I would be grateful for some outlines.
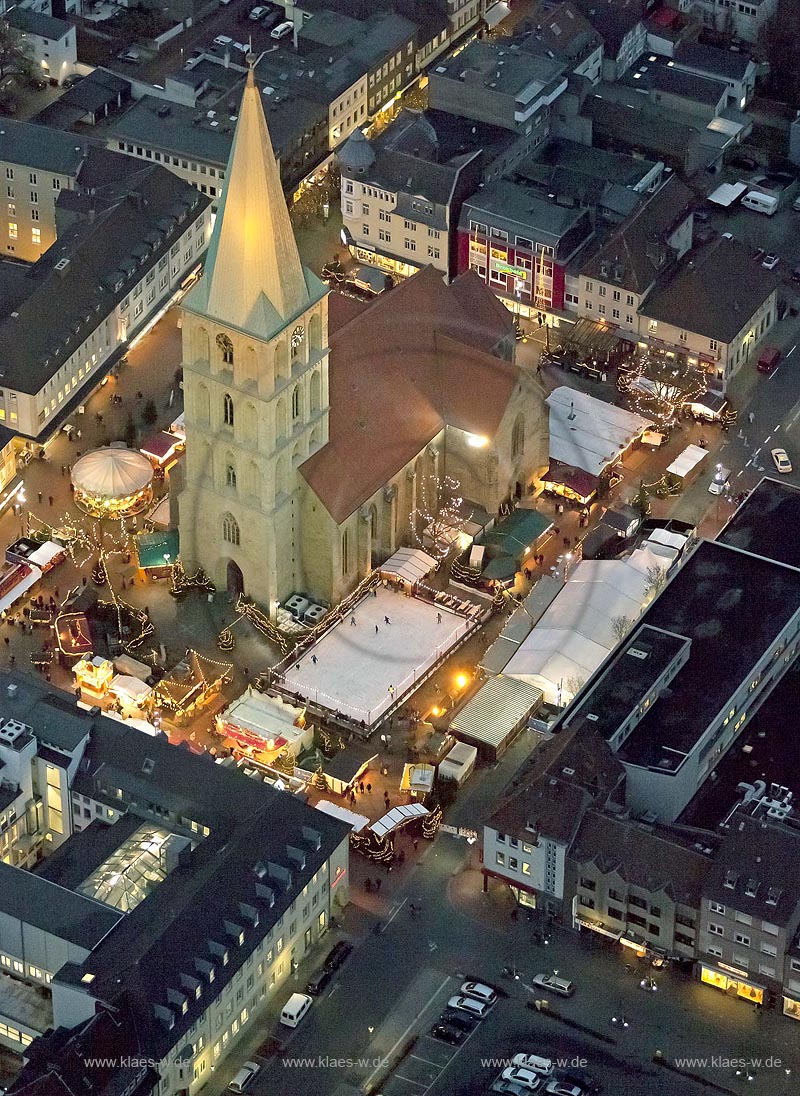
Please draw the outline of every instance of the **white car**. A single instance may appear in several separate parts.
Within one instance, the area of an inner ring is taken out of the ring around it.
[[[534,976],[532,980],[533,984],[554,993],[567,997],[571,996],[574,992],[574,983],[551,973],[551,974],[540,973]]]
[[[289,21],[285,21],[277,25],[271,32],[270,37],[274,40],[279,40],[293,32],[293,22]]]
[[[232,44],[233,40],[231,37],[221,34],[216,36],[214,40],[214,45],[224,46],[222,47]]]
[[[793,467],[784,448],[776,448],[771,451],[771,456],[776,468],[779,473],[792,473]]]
[[[553,1071],[553,1064],[551,1060],[533,1054],[517,1053],[512,1058],[512,1066],[518,1068],[523,1068],[532,1071],[541,1077],[548,1077],[552,1075]]]
[[[583,1089],[576,1085],[565,1081],[557,1080],[553,1080],[548,1082],[545,1086],[544,1092],[550,1096],[583,1096]]]
[[[460,993],[476,999],[490,1005],[494,1004],[497,998],[496,991],[491,987],[482,983],[471,981],[467,981],[462,984],[460,988]]]
[[[448,1001],[447,1007],[469,1013],[477,1018],[483,1018],[488,1011],[489,1007],[486,1003],[467,996],[453,996]]]
[[[232,48],[243,54],[249,53],[250,47],[248,43],[244,43],[236,41],[232,42]]]
[[[524,1087],[527,1091],[532,1092],[536,1091],[542,1084],[542,1077],[533,1071],[525,1068],[512,1066],[504,1069],[501,1075],[501,1079],[519,1086]]]
[[[248,18],[252,21],[256,22],[260,20],[266,12],[268,10],[262,6],[257,6],[252,9],[249,14]]]
[[[767,254],[762,261],[762,267],[768,270],[773,270],[778,264],[780,260],[778,256],[773,254]]]

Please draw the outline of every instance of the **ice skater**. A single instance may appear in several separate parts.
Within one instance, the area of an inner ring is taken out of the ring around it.
[[[356,626],[356,623],[357,624],[355,615],[353,614],[350,619],[350,623],[351,627]]]
[[[375,634],[377,635],[379,632],[379,628],[378,624],[375,624]]]
[[[437,624],[441,624],[442,622],[442,616],[441,612],[437,612]]]
[[[311,657],[312,664],[316,666],[318,662],[318,657],[314,654],[312,654]]]
[[[387,614],[386,616],[385,614],[384,619],[386,625],[390,625],[391,623],[390,619]]]

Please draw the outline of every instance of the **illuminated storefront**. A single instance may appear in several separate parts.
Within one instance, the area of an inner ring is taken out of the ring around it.
[[[800,1020],[800,1000],[784,994],[783,1001],[783,1014],[796,1020]]]
[[[701,981],[733,996],[737,996],[757,1005],[764,1005],[764,988],[748,981],[747,972],[742,971],[737,968],[720,963],[716,968],[701,964]]]

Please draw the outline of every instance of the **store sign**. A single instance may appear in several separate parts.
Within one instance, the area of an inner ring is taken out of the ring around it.
[[[469,841],[473,842],[477,840],[478,835],[476,831],[468,828],[451,826],[446,824],[441,824],[439,828],[441,832],[452,834],[452,835],[465,838]]]

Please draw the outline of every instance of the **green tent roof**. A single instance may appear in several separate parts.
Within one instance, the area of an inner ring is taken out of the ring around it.
[[[530,548],[553,523],[549,518],[535,510],[525,509],[517,509],[481,538],[481,543],[500,548],[504,554],[511,556],[519,562],[525,554],[525,549]]]
[[[517,568],[517,563],[511,556],[505,555],[501,555],[490,560],[482,572],[482,577],[488,579],[505,580],[511,578],[516,574]]]
[[[139,566],[143,568],[163,567],[167,562],[164,557],[168,555],[170,564],[175,564],[179,554],[179,530],[168,530],[139,535],[136,542]]]

